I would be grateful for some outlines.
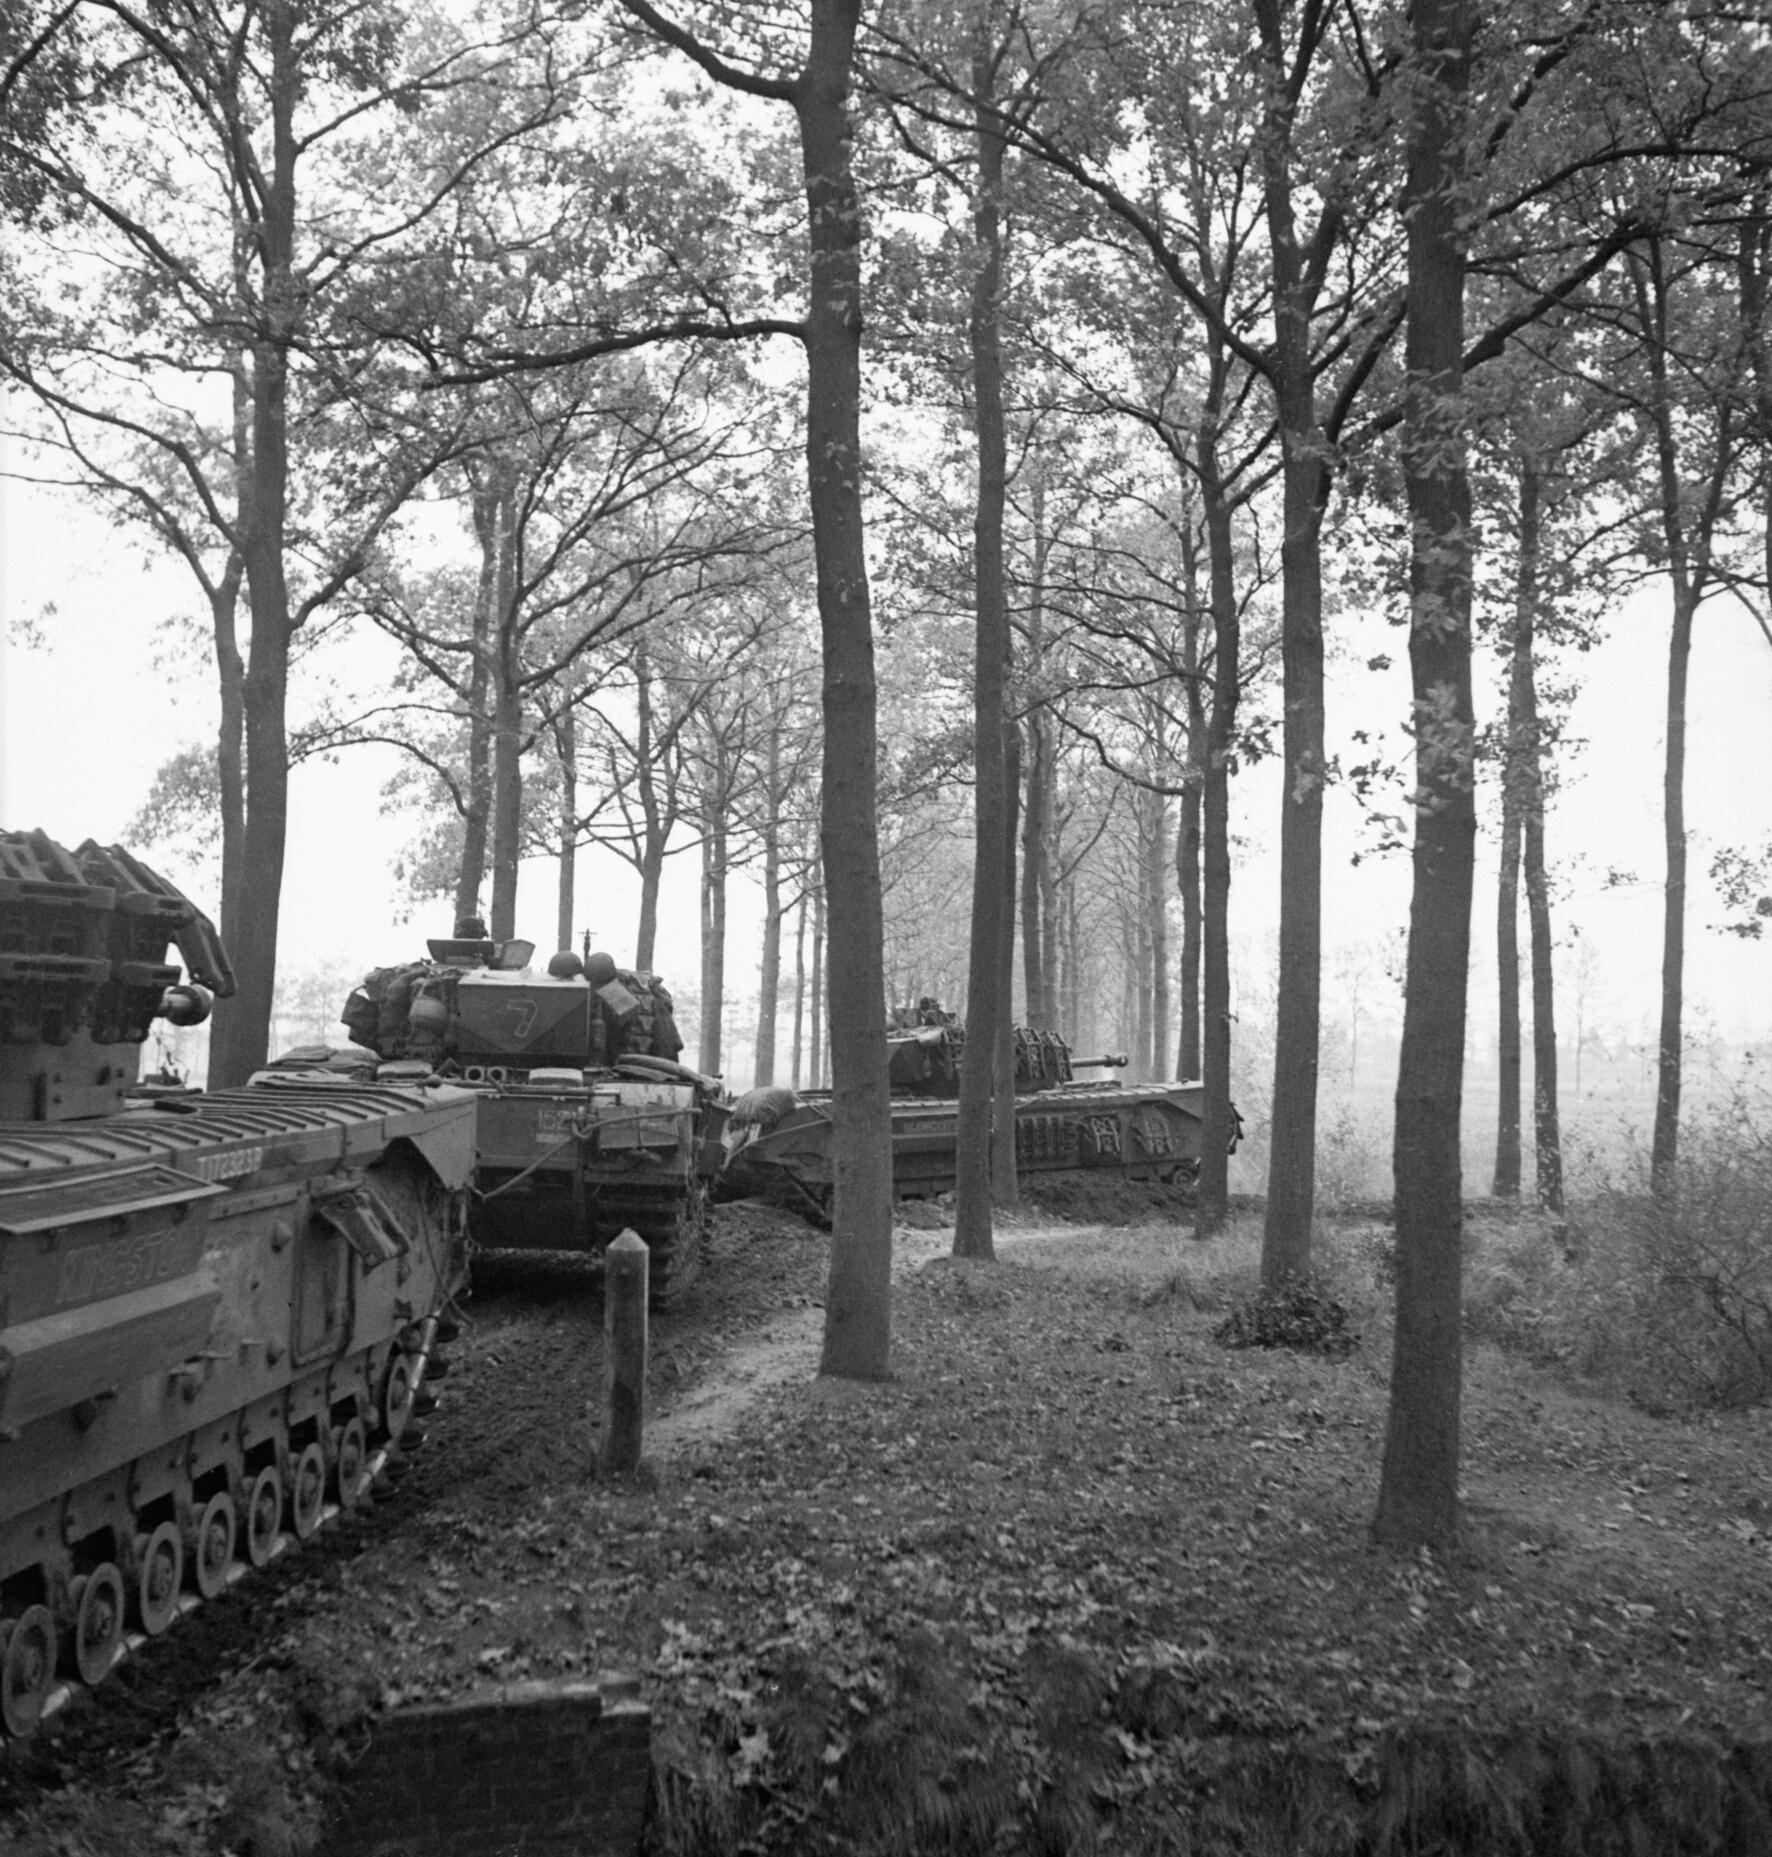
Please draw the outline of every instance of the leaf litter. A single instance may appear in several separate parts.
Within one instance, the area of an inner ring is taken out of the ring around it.
[[[111,1849],[276,1857],[318,1849],[325,1813],[378,1711],[539,1677],[637,1672],[654,1714],[655,1851],[1238,1849],[1257,1816],[1295,1849],[1356,1849],[1391,1808],[1399,1752],[1447,1736],[1491,1751],[1503,1818],[1579,1736],[1633,1749],[1672,1735],[1731,1749],[1764,1739],[1772,1662],[1762,1414],[1684,1425],[1601,1400],[1484,1347],[1466,1362],[1464,1544],[1448,1556],[1392,1557],[1367,1541],[1385,1419],[1386,1313],[1378,1289],[1357,1312],[1363,1344],[1339,1357],[1219,1345],[1211,1332],[1253,1283],[1248,1232],[1200,1246],[1176,1222],[1067,1227],[1033,1212],[1001,1223],[996,1264],[954,1261],[942,1228],[899,1232],[892,1381],[866,1387],[815,1378],[827,1241],[790,1218],[750,1203],[719,1209],[712,1257],[683,1307],[655,1320],[648,1465],[631,1484],[593,1478],[602,1365],[599,1288],[578,1266],[491,1260],[428,1443],[399,1497],[229,1600],[244,1641],[195,1646],[196,1674],[120,1678],[0,1783],[0,1851],[106,1857]],[[258,1766],[229,1753],[249,1733]]]

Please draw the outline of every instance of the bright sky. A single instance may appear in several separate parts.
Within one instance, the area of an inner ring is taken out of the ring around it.
[[[0,648],[0,826],[42,827],[64,842],[118,839],[159,763],[181,745],[208,737],[214,708],[207,663],[172,671],[156,664],[156,623],[190,598],[178,569],[146,566],[120,539],[69,504],[0,480],[0,613],[9,632],[55,602],[48,649]],[[1665,616],[1648,600],[1615,617],[1610,641],[1578,663],[1585,682],[1574,729],[1588,741],[1550,826],[1551,861],[1567,892],[1557,907],[1559,929],[1577,923],[1601,955],[1594,1007],[1614,1038],[1653,1036],[1660,939],[1660,795]],[[284,900],[284,969],[330,961],[358,971],[412,956],[441,918],[399,924],[392,867],[404,833],[377,810],[390,762],[359,752],[332,766],[303,766],[293,775],[291,840]],[[1693,666],[1688,805],[1696,879],[1718,843],[1759,846],[1772,839],[1772,652],[1743,611],[1721,602],[1701,616]],[[1700,883],[1688,925],[1689,1024],[1736,1038],[1772,1037],[1771,946],[1712,933],[1716,905]],[[1361,832],[1351,797],[1331,794],[1326,852],[1326,943],[1382,940],[1406,920],[1407,857],[1350,865]],[[1242,782],[1234,931],[1253,950],[1271,933],[1277,905],[1277,769],[1269,764]],[[1396,634],[1361,641],[1331,677],[1330,736],[1351,759],[1349,732],[1363,721],[1393,726],[1407,709],[1407,665]],[[621,960],[630,959],[636,895],[625,866],[603,856],[581,859],[578,923]],[[671,983],[692,989],[698,972],[694,853],[679,858],[667,892],[658,965]],[[1472,1034],[1486,1037],[1493,1010],[1493,843],[1485,843],[1477,906]],[[548,947],[555,921],[552,870],[526,866],[517,931]],[[756,899],[736,895],[727,961],[730,989],[739,994],[754,986]],[[1608,868],[1633,869],[1642,882],[1626,889],[1607,888]],[[1367,671],[1365,657],[1382,650],[1397,660],[1388,672]],[[189,875],[162,861],[169,879],[191,885]]]

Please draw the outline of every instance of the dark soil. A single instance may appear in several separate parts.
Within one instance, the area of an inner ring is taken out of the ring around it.
[[[894,1309],[894,1380],[864,1388],[814,1378],[828,1240],[792,1217],[746,1202],[718,1209],[712,1257],[680,1308],[655,1321],[650,1467],[632,1486],[592,1479],[601,1366],[600,1280],[578,1260],[486,1259],[432,1435],[397,1495],[181,1626],[0,1770],[0,1851],[62,1857],[189,1853],[292,1857],[319,1848],[324,1815],[376,1710],[533,1676],[636,1671],[655,1710],[655,1851],[1341,1851],[1403,1849],[1528,1853],[1588,1815],[1577,1850],[1727,1851],[1765,1774],[1772,1582],[1763,1413],[1689,1423],[1651,1418],[1482,1347],[1467,1363],[1464,1544],[1456,1555],[1397,1560],[1368,1545],[1389,1367],[1382,1294],[1350,1295],[1361,1344],[1340,1357],[1218,1346],[1211,1334],[1253,1282],[1250,1230],[1199,1247],[1175,1221],[1136,1223],[1142,1189],[1105,1197],[1096,1183],[1090,1227],[1044,1225],[1033,1208],[1000,1224],[998,1264],[953,1262],[942,1229],[905,1229]],[[1356,1289],[1382,1230],[1342,1233],[1330,1260]],[[1678,1767],[1691,1785],[1638,1784]]]

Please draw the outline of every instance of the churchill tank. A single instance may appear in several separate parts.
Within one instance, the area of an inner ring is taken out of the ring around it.
[[[600,1252],[625,1229],[633,1229],[649,1246],[649,1294],[654,1307],[666,1307],[694,1280],[705,1248],[710,1188],[722,1164],[726,1106],[720,1081],[683,1064],[670,991],[652,973],[621,968],[607,951],[561,951],[537,968],[532,942],[489,938],[478,918],[463,918],[454,937],[427,941],[427,960],[374,970],[351,994],[341,1015],[352,1049],[290,1055],[287,1064],[312,1061],[382,1077],[439,1076],[473,1091],[480,1103],[470,1233],[478,1250]]]
[[[196,1025],[235,982],[215,929],[195,905],[124,849],[87,842],[71,851],[39,832],[0,832],[0,1737],[24,1737],[79,1688],[100,1685],[128,1653],[385,1486],[420,1440],[464,1272],[476,1101],[471,1092],[421,1080],[385,1082],[261,1073],[243,1088],[209,1092],[141,1083],[140,1048],[157,1024]]]
[[[1190,1187],[1199,1172],[1205,1089],[1201,1082],[1126,1084],[1114,1078],[1079,1079],[1078,1071],[1123,1069],[1123,1055],[1079,1060],[1056,1032],[1016,1027],[1015,1118],[1017,1169],[1024,1175],[1081,1169]],[[891,1105],[894,1197],[931,1198],[952,1190],[957,1179],[959,1085],[966,1040],[962,1024],[930,998],[892,1013],[887,1036]],[[835,1178],[829,1093],[767,1088],[742,1094],[732,1105],[719,1198],[767,1194],[788,1199],[817,1219],[827,1217]]]

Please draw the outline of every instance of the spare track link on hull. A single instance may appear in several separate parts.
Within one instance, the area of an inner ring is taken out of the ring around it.
[[[473,1150],[473,1101],[465,1092],[281,1082],[53,1126],[0,1125],[0,1625],[0,1743],[23,1736],[184,1616],[390,1484],[424,1436],[411,1422],[433,1407],[465,1263],[465,1204]]]

